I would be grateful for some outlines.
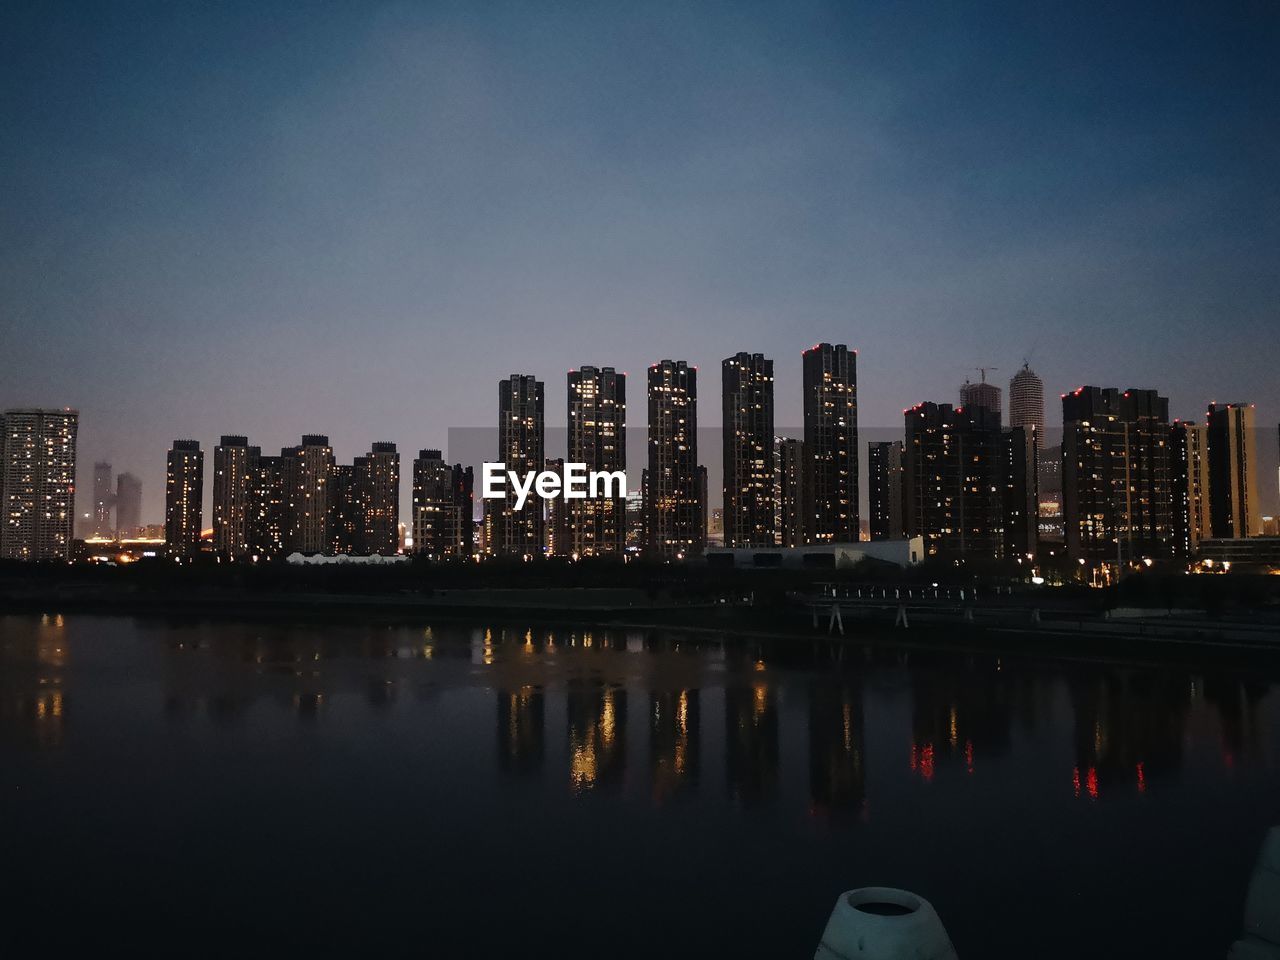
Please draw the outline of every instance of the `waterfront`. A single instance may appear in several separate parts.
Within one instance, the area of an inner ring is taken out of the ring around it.
[[[0,849],[10,886],[0,946],[165,946],[187,952],[346,950],[483,956],[522,950],[561,956],[638,955],[810,956],[838,891],[875,882],[909,887],[934,901],[962,956],[1222,955],[1238,932],[1245,886],[1264,828],[1280,821],[1280,703],[1271,677],[1251,672],[856,645],[721,643],[671,632],[464,626],[289,625],[56,615],[0,618]]]

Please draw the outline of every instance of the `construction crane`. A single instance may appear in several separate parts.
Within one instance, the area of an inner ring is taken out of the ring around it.
[[[995,371],[1001,368],[994,366],[988,366],[986,367],[978,367],[972,368],[980,373],[981,381],[982,383],[986,383],[986,376],[988,371]]]

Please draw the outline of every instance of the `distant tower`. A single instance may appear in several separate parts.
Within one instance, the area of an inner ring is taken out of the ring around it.
[[[439,449],[423,449],[413,463],[413,552],[433,559],[456,558],[469,558],[472,554],[473,470],[460,464],[448,465]]]
[[[505,468],[522,476],[545,469],[544,383],[532,375],[514,374],[499,382],[499,413],[497,462],[505,463]],[[515,508],[517,496],[508,484],[505,502],[486,501],[491,537],[488,542],[491,554],[519,557],[541,557],[544,551],[545,529],[542,497],[529,496],[520,511]]]
[[[93,493],[94,502],[92,534],[97,537],[112,536],[114,529],[111,520],[111,512],[114,505],[113,476],[112,464],[108,462],[97,462],[94,466]]]
[[[805,546],[808,512],[807,497],[808,493],[807,474],[809,461],[803,440],[778,436],[775,440],[775,490],[774,497],[777,514],[775,524],[778,545],[789,549]]]
[[[568,419],[568,462],[585,464],[588,471],[626,472],[626,375],[610,367],[583,366],[567,373]],[[623,555],[626,537],[626,507],[625,496],[551,501],[547,510],[556,512],[556,522],[565,517],[568,533],[560,529],[556,552],[581,556]]]
[[[369,454],[356,460],[356,482],[359,488],[359,534],[357,543],[360,554],[392,556],[399,550],[400,456],[394,443],[385,441],[373,443]]]
[[[901,441],[872,442],[868,446],[868,466],[869,518],[870,538],[874,541],[899,540],[905,537],[903,446],[902,440]]]
[[[307,554],[323,553],[330,548],[330,487],[335,465],[333,451],[326,435],[304,435],[300,445],[282,451],[286,474],[286,495],[288,507],[288,527],[285,539],[285,551]]]
[[[116,535],[122,539],[136,535],[141,525],[141,481],[134,475],[125,471],[117,476],[115,497],[116,509]]]
[[[1125,390],[1086,386],[1062,397],[1064,430],[1061,473],[1066,546],[1070,557],[1090,563],[1132,563],[1142,558],[1159,558],[1175,555],[1174,499],[1169,452],[1168,400],[1153,390]]]
[[[967,380],[960,388],[959,393],[960,403],[963,408],[970,409],[982,408],[994,415],[994,425],[998,426],[1001,420],[1003,406],[1001,388],[986,381],[986,371],[996,368],[977,368],[981,378],[976,384]]]
[[[741,352],[722,361],[723,447],[723,541],[727,547],[773,546],[775,542],[774,475],[774,393],[773,361],[760,354]]]
[[[203,476],[203,454],[196,440],[175,440],[167,458],[165,534],[167,548],[174,556],[191,557],[199,551],[202,519]]]
[[[682,361],[664,360],[648,368],[648,421],[649,441],[646,489],[647,533],[650,549],[661,557],[681,557],[703,554],[706,538],[703,485],[705,477],[699,468],[697,448],[697,369]]]
[[[213,515],[214,549],[220,554],[231,560],[243,559],[248,553],[248,533],[249,499],[252,474],[256,466],[247,438],[243,436],[224,435],[214,450],[213,475]]]
[[[2,417],[3,441],[0,445],[0,502],[0,557],[7,559],[33,560],[70,559],[73,532],[78,411],[67,409],[10,409]]]
[[[1174,508],[1174,532],[1175,548],[1180,556],[1187,557],[1195,553],[1201,540],[1211,537],[1209,498],[1209,463],[1206,425],[1176,419],[1171,427],[1170,448],[1171,472],[1171,485]]]
[[[1213,538],[1244,538],[1261,535],[1262,525],[1258,483],[1254,409],[1252,404],[1210,404],[1208,409],[1207,432],[1209,471],[1210,518]]]
[[[820,343],[803,353],[803,409],[805,450],[809,459],[808,492],[808,540],[813,543],[854,542],[860,540],[856,352],[841,344]]]
[[[1023,367],[1010,379],[1009,394],[1010,403],[1009,416],[1009,427],[1034,427],[1038,436],[1043,436],[1045,428],[1045,412],[1043,380],[1024,362]]]

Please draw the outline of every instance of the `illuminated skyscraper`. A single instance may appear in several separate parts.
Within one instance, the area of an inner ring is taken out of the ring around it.
[[[499,410],[497,462],[505,463],[506,469],[522,476],[545,469],[544,383],[534,376],[514,374],[499,383]],[[486,500],[486,510],[491,514],[486,521],[490,534],[488,550],[491,554],[517,557],[542,557],[545,541],[544,503],[541,497],[534,495],[528,497],[520,510],[516,509],[517,496],[509,484],[504,501]]]
[[[0,448],[0,500],[3,504],[0,529],[0,557],[7,559],[33,560],[69,559],[73,534],[78,412],[71,409],[41,409],[23,408],[7,410],[0,422],[3,438]]]
[[[364,555],[396,555],[399,547],[400,456],[394,443],[384,441],[373,443],[369,454],[357,459],[357,483],[360,489],[360,525],[359,552]]]
[[[656,556],[683,557],[701,554],[705,548],[706,532],[703,492],[704,476],[698,463],[697,442],[697,369],[682,361],[664,360],[648,368],[648,467],[646,475],[646,526],[650,549]]]
[[[94,536],[108,537],[113,535],[115,529],[110,515],[115,502],[115,495],[113,487],[114,479],[111,462],[96,462],[94,466],[92,532]]]
[[[203,470],[203,453],[197,440],[175,440],[167,456],[165,532],[167,548],[172,555],[179,557],[192,557],[199,551],[202,524]]]
[[[250,555],[262,559],[277,558],[285,553],[290,530],[288,467],[290,451],[284,450],[280,456],[261,456],[255,446],[251,473],[247,539]]]
[[[1206,425],[1176,419],[1171,427],[1170,450],[1174,537],[1175,549],[1180,556],[1186,557],[1195,554],[1200,540],[1212,537],[1209,510],[1209,463]]]
[[[870,538],[874,541],[897,540],[905,537],[903,446],[901,441],[873,442],[868,445],[868,477]]]
[[[1175,552],[1173,517],[1174,494],[1170,476],[1168,400],[1152,390],[1128,390],[1123,393],[1113,388],[1083,387],[1063,396],[1062,490],[1066,545],[1070,557],[1092,563],[1132,563],[1141,559],[1167,557]]]
[[[138,530],[142,527],[141,516],[141,482],[134,474],[126,472],[117,475],[115,496],[116,512],[116,531],[118,536],[123,538],[137,535]]]
[[[282,450],[286,473],[286,495],[288,507],[288,523],[284,549],[289,553],[318,554],[331,549],[330,524],[331,518],[330,483],[335,465],[333,451],[326,435],[304,435],[300,445]]]
[[[587,471],[626,472],[626,375],[618,373],[611,367],[584,366],[568,372],[568,462],[585,463]],[[568,537],[561,552],[582,556],[623,554],[626,540],[626,503],[624,494],[614,497],[591,497],[548,504],[549,509],[563,510],[568,523]]]
[[[1039,524],[1038,498],[1038,434],[1032,425],[1012,426],[1003,432],[1002,471],[1003,500],[1004,556],[1011,558],[1033,559],[1037,553]]]
[[[1009,414],[1009,426],[1014,427],[1033,427],[1038,435],[1043,436],[1045,428],[1045,409],[1043,381],[1035,372],[1031,370],[1028,363],[1024,363],[1023,367],[1011,378],[1009,388],[1010,405]]]
[[[216,552],[231,560],[243,559],[249,552],[249,521],[252,478],[258,448],[251,448],[245,436],[223,435],[214,451],[213,472],[213,544]]]
[[[413,548],[415,553],[434,559],[468,558],[472,556],[473,472],[471,467],[446,464],[439,449],[423,449],[413,463]]]
[[[792,548],[805,546],[808,515],[808,494],[807,473],[809,461],[803,440],[778,436],[775,440],[775,491],[777,544],[783,547]]]
[[[809,459],[808,536],[809,542],[852,542],[860,540],[856,362],[857,354],[842,344],[821,343],[803,353],[803,409],[805,446]]]
[[[723,542],[726,547],[773,546],[775,542],[774,465],[774,388],[773,361],[760,354],[741,352],[722,361],[723,519]]]
[[[906,535],[923,537],[926,556],[991,559],[1004,556],[1004,489],[1003,442],[997,414],[987,408],[954,408],[949,404],[923,403],[906,411],[904,452]]]
[[[1254,409],[1252,404],[1210,404],[1208,409],[1207,434],[1209,473],[1210,518],[1213,537],[1230,539],[1260,536],[1262,527],[1258,484]]]

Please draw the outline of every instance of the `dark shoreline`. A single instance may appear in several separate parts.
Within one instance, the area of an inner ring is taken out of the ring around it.
[[[801,605],[658,602],[636,595],[629,604],[591,604],[593,590],[576,590],[576,603],[557,603],[548,590],[453,590],[441,595],[316,593],[209,590],[173,591],[53,588],[0,595],[0,615],[76,614],[167,619],[180,622],[213,621],[314,624],[338,622],[388,626],[419,626],[433,621],[482,623],[495,626],[587,627],[663,631],[725,643],[758,644],[779,654],[811,647],[870,646],[1054,659],[1163,664],[1234,666],[1280,670],[1280,631],[1260,631],[1268,642],[1232,640],[1229,632],[1247,621],[1196,619],[1192,637],[1161,636],[1161,622],[1148,620],[1088,622],[1075,615],[1034,625],[918,620],[908,629],[895,628],[880,610],[844,617],[844,635],[826,629],[826,615],[814,630],[810,613]],[[1187,620],[1170,617],[1167,625],[1186,628]]]

